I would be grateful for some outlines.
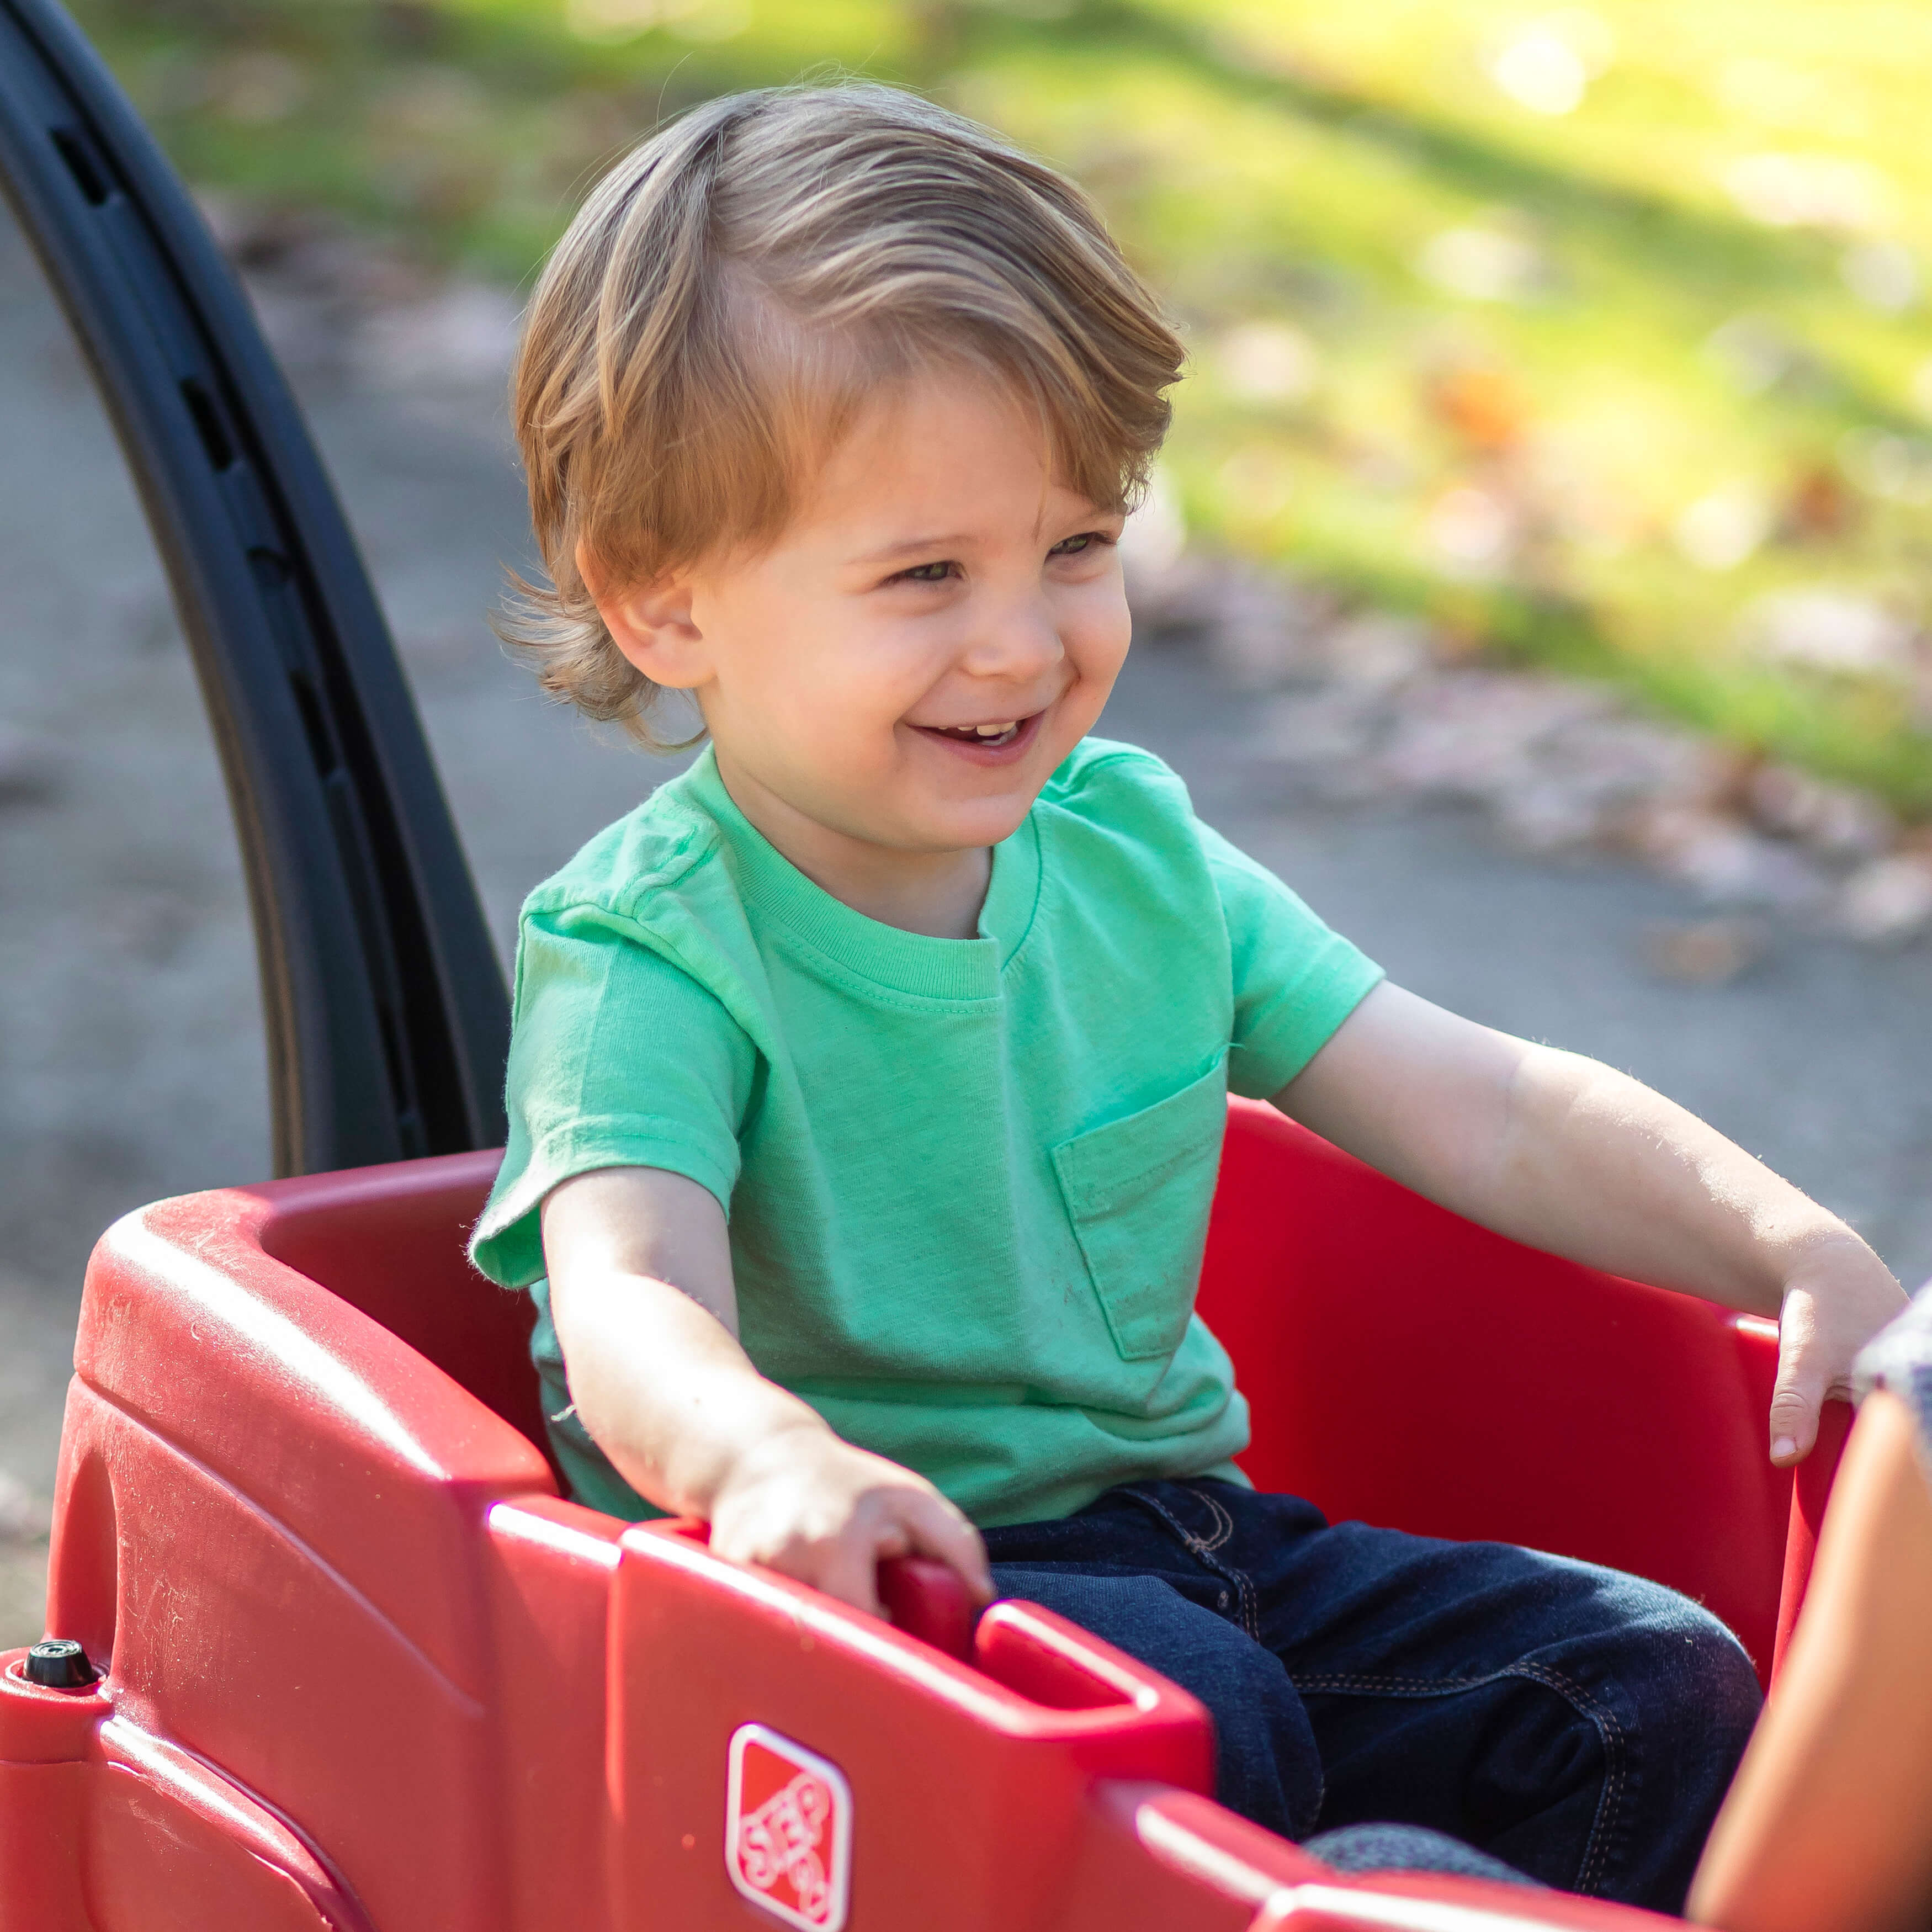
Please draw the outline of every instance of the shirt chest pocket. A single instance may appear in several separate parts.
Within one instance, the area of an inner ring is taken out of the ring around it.
[[[1151,1107],[1072,1137],[1051,1149],[1052,1163],[1092,1283],[1118,1352],[1126,1360],[1168,1356],[1178,1346],[1192,1313],[1225,1126],[1226,1099],[1225,1062],[1218,1062],[1207,1074]]]

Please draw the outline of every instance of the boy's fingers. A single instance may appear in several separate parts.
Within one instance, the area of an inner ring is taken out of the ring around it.
[[[815,1544],[799,1543],[774,1549],[719,1536],[714,1532],[711,1547],[715,1553],[734,1562],[759,1564],[874,1615],[883,1614],[878,1598],[872,1564],[848,1553],[841,1540]]]
[[[1810,1362],[1810,1322],[1792,1319],[1788,1304],[1786,1318],[1780,1328],[1780,1364],[1769,1414],[1770,1460],[1778,1467],[1789,1467],[1802,1460],[1814,1445],[1825,1391],[1824,1377]]]
[[[881,1552],[877,1540],[855,1530],[838,1538],[829,1549],[818,1576],[812,1580],[816,1588],[866,1613],[883,1619],[886,1613],[878,1594],[876,1574],[879,1555],[897,1553],[890,1547]]]
[[[960,1574],[977,1604],[982,1606],[991,1600],[994,1587],[982,1540],[970,1522],[935,1498],[919,1497],[906,1514],[905,1527],[915,1552],[945,1563]]]
[[[1770,1460],[1780,1468],[1794,1466],[1809,1454],[1815,1442],[1817,1426],[1816,1409],[1807,1406],[1802,1397],[1792,1393],[1774,1401],[1769,1418]]]

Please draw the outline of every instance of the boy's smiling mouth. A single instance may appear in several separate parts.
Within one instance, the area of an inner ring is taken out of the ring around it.
[[[954,726],[914,724],[912,728],[926,737],[977,764],[1004,764],[1021,754],[1036,734],[1045,711],[1037,711],[1030,716]]]

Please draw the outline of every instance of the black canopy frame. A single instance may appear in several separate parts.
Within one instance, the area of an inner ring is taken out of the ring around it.
[[[183,184],[103,64],[56,0],[0,0],[0,182],[84,352],[141,496],[198,672],[232,805],[254,919],[268,1044],[275,1171],[296,1174],[497,1144],[503,1136],[501,1082],[509,1016],[503,979],[423,730],[374,590],[308,431],[241,290]]]

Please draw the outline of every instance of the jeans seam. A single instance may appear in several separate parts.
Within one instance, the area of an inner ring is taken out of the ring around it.
[[[1240,1602],[1242,1622],[1247,1634],[1258,1642],[1261,1640],[1258,1588],[1246,1569],[1230,1562],[1222,1567],[1235,1577]],[[1204,1552],[1220,1550],[1232,1540],[1236,1526],[1233,1515],[1215,1498],[1202,1490],[1196,1491],[1219,1520],[1220,1527],[1214,1538],[1204,1544]]]
[[[1298,1692],[1349,1692],[1415,1697],[1452,1695],[1514,1677],[1526,1678],[1556,1692],[1587,1718],[1598,1731],[1606,1759],[1604,1783],[1574,1889],[1588,1895],[1601,1875],[1598,1868],[1607,1861],[1607,1849],[1622,1798],[1628,1741],[1613,1713],[1574,1680],[1542,1666],[1522,1661],[1479,1677],[1430,1680],[1344,1673],[1289,1674]]]
[[[1184,1545],[1204,1569],[1235,1586],[1240,1611],[1240,1623],[1244,1632],[1258,1643],[1260,1638],[1257,1594],[1251,1577],[1238,1567],[1218,1561],[1213,1552],[1226,1538],[1233,1526],[1232,1519],[1213,1498],[1195,1491],[1226,1527],[1212,1544],[1190,1531],[1162,1502],[1135,1485],[1122,1485],[1120,1491],[1157,1515],[1180,1539]]]
[[[1235,1526],[1232,1516],[1216,1499],[1204,1491],[1196,1490],[1196,1493],[1206,1505],[1215,1518],[1218,1526],[1213,1537],[1204,1542],[1204,1549],[1216,1551],[1225,1546],[1232,1537]]]

